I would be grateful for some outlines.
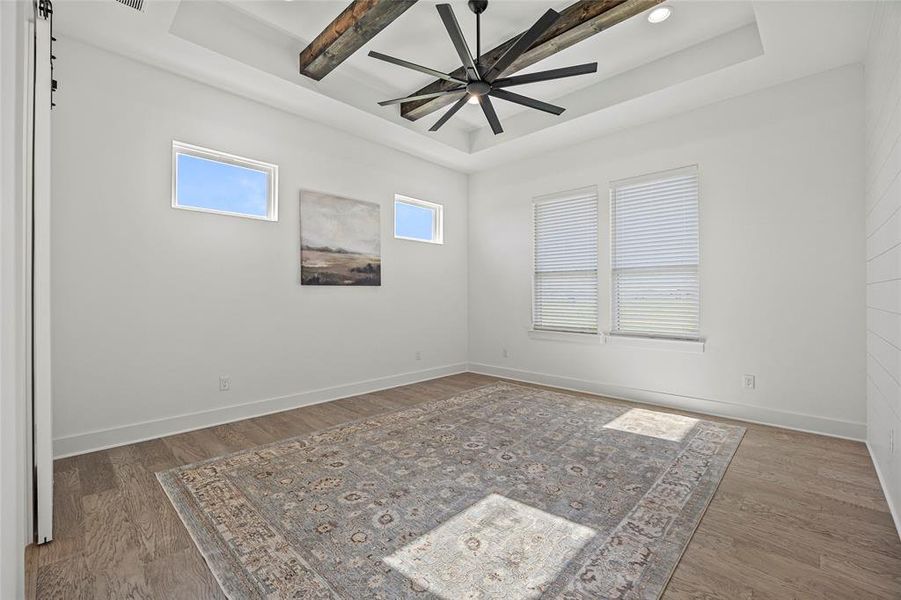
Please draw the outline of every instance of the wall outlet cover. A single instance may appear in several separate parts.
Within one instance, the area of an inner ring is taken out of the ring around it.
[[[743,377],[743,388],[747,390],[752,390],[756,389],[756,375],[745,374]]]

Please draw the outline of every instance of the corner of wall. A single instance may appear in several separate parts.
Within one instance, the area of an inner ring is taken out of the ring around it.
[[[893,518],[901,536],[901,408],[901,337],[901,247],[901,227],[897,226],[901,207],[901,3],[882,1],[875,4],[864,60],[865,121],[864,136],[865,176],[861,191],[866,215],[866,327],[867,445]]]

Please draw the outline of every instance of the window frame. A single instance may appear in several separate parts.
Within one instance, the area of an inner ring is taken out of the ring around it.
[[[531,306],[529,328],[529,336],[534,339],[540,339],[562,341],[583,341],[592,343],[603,341],[602,317],[604,310],[602,305],[604,300],[601,292],[602,270],[604,266],[601,254],[603,213],[598,185],[593,185],[535,196],[530,203],[531,216],[530,221],[531,230],[530,267],[531,288],[530,293]],[[574,200],[594,194],[597,218],[595,228],[596,236],[597,258],[595,273],[595,331],[580,331],[564,329],[550,329],[536,326],[536,251],[537,247],[535,213],[536,206],[541,203],[564,200],[568,198]]]
[[[393,226],[394,238],[400,240],[432,244],[440,245],[444,245],[444,205],[422,200],[399,194],[395,194],[393,209]],[[432,228],[432,239],[428,240],[419,238],[398,235],[397,230],[397,204],[399,203],[426,209],[433,211]]]
[[[702,334],[702,295],[701,266],[702,262],[701,239],[701,189],[700,170],[697,164],[696,164],[609,181],[609,199],[608,214],[609,222],[608,235],[609,315],[609,329],[604,335],[611,342],[634,340],[640,343],[643,339],[649,342],[671,343],[675,346],[682,344],[688,345],[699,344],[702,352],[705,340]],[[614,211],[615,201],[615,189],[625,186],[664,180],[689,173],[694,174],[697,179],[697,194],[698,232],[697,240],[698,252],[698,260],[695,266],[697,279],[697,290],[698,294],[697,307],[698,318],[697,335],[692,337],[682,337],[635,332],[623,332],[616,330],[616,313],[617,309],[615,276],[617,270],[614,266],[614,247],[616,243]]]
[[[204,147],[173,140],[172,147],[171,207],[176,209],[244,218],[262,221],[278,222],[278,169],[277,165],[240,156]],[[178,199],[178,155],[185,155],[220,163],[263,172],[268,176],[267,215],[258,215],[179,204]]]

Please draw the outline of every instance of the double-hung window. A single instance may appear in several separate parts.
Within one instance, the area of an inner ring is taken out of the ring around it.
[[[612,287],[612,334],[661,338],[699,340],[699,188],[697,166],[680,169],[611,183]]]
[[[534,247],[533,298],[533,330],[596,334],[598,330],[598,199],[596,187],[536,198],[533,204]]]

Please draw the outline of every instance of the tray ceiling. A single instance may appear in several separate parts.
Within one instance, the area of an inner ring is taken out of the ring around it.
[[[379,107],[377,101],[406,95],[431,82],[431,78],[365,56],[372,49],[448,72],[460,63],[431,0],[421,0],[318,83],[298,73],[297,54],[347,6],[347,0],[296,0],[146,1],[143,13],[132,10],[112,0],[57,0],[55,19],[56,31],[105,48],[465,171],[472,171],[628,126],[656,119],[809,74],[860,61],[873,8],[870,2],[831,2],[669,1],[675,12],[665,23],[653,25],[641,14],[527,68],[523,73],[595,61],[599,62],[598,74],[523,86],[516,91],[568,108],[559,118],[498,100],[494,103],[506,132],[493,137],[478,106],[467,105],[437,134],[426,131],[441,112],[411,122],[399,116],[399,106]],[[560,11],[572,1],[493,0],[482,19],[483,51],[526,29],[549,7]],[[468,41],[475,40],[475,19],[462,0],[451,2]]]

